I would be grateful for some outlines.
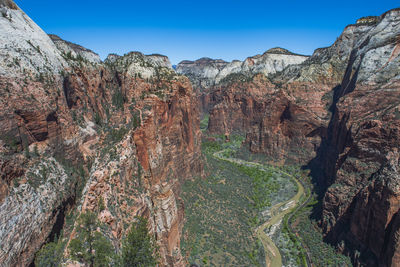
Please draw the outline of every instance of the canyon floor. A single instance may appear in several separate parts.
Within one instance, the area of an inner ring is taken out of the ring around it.
[[[228,141],[223,135],[209,135],[206,130],[208,116],[200,122],[203,132],[203,141],[202,150],[206,165],[207,177],[203,179],[195,179],[187,181],[183,187],[183,195],[186,214],[186,220],[181,241],[184,255],[188,258],[190,262],[202,266],[352,266],[350,260],[342,255],[337,253],[334,248],[324,242],[321,231],[313,218],[313,213],[318,207],[316,197],[308,172],[295,165],[279,166],[270,162],[265,156],[250,153],[247,149],[242,147],[243,136],[239,134],[232,135]],[[322,251],[324,256],[320,257]]]
[[[184,60],[174,67],[167,56],[129,52],[124,55],[110,54],[103,60],[93,51],[45,32],[11,0],[0,0],[0,189],[0,267],[28,266],[45,267],[121,266],[146,266],[150,264],[131,264],[125,252],[142,245],[125,246],[135,224],[147,219],[144,229],[156,246],[146,254],[162,267],[208,266],[317,266],[399,267],[400,260],[400,8],[391,9],[379,16],[363,17],[344,28],[342,33],[331,46],[316,49],[311,56],[300,55],[278,47],[240,61],[203,58],[194,61]],[[88,236],[96,235],[104,253],[81,239],[84,218],[92,218],[92,222],[87,228]],[[94,264],[93,257],[99,257],[101,264]]]

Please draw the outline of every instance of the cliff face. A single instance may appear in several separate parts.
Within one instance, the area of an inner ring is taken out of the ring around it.
[[[225,68],[229,63],[225,61],[218,59],[202,58],[195,61],[183,61],[178,64],[176,68],[177,72],[186,76],[189,77],[194,87],[200,91],[205,90],[203,89],[208,88],[214,84],[216,78],[221,71],[221,70]]]
[[[366,28],[366,33],[356,39],[351,50],[343,80],[335,92],[333,114],[329,128],[329,135],[323,145],[319,159],[323,164],[323,182],[329,186],[323,201],[322,225],[330,241],[344,244],[343,249],[352,248],[351,254],[356,262],[365,261],[370,265],[399,266],[399,244],[397,238],[399,231],[398,219],[399,205],[399,125],[400,68],[400,34],[400,10],[392,10],[371,22],[371,18],[367,21],[361,20],[355,25],[348,26],[349,29]]]
[[[252,152],[264,153],[277,160],[288,159],[295,162],[306,163],[316,156],[322,141],[327,135],[327,130],[331,117],[333,100],[336,96],[335,91],[339,88],[346,70],[346,66],[352,50],[359,37],[369,30],[369,26],[358,26],[346,28],[342,34],[331,47],[317,49],[312,56],[301,64],[289,66],[282,71],[268,78],[276,85],[276,89],[272,95],[272,101],[269,94],[264,99],[270,103],[263,111],[264,113],[261,119],[252,120],[252,126],[247,129],[247,142]],[[275,97],[278,91],[288,99],[283,102]]]
[[[199,98],[202,110],[209,111],[217,102],[213,93],[214,89],[219,90],[221,89],[221,84],[229,83],[233,79],[244,76],[248,78],[253,76],[255,74],[261,73],[265,75],[275,74],[277,72],[281,71],[287,66],[304,62],[308,57],[306,56],[294,54],[287,50],[280,48],[274,48],[267,51],[263,54],[247,58],[243,61],[235,60],[229,63],[222,60],[215,60],[207,58],[203,58],[195,61],[182,61],[177,66],[177,72],[188,77],[191,81]]]
[[[297,55],[280,48],[276,48],[268,51],[261,56],[257,56],[247,59],[242,63],[240,68],[227,75],[228,65],[218,74],[224,78],[214,80],[214,85],[201,92],[199,97],[204,109],[209,111],[210,117],[208,130],[212,133],[227,134],[238,131],[247,133],[246,141],[252,152],[264,152],[275,161],[279,161],[289,157],[293,160],[303,162],[312,158],[328,125],[329,117],[329,92],[334,85],[339,83],[338,74],[332,71],[324,76],[319,75],[321,68],[328,69],[333,69],[333,64],[338,64],[339,59],[329,57],[326,64],[322,66],[318,63],[313,63],[318,54],[314,54],[312,58]],[[291,76],[293,71],[300,71],[296,62],[310,68],[303,76],[295,75],[292,79],[285,75],[281,77],[277,72],[292,67]],[[317,78],[321,81],[311,80]]]
[[[197,102],[188,78],[176,74],[172,69],[167,57],[156,55],[145,56],[139,53],[131,53],[121,57],[111,55],[103,64],[95,52],[65,41],[56,36],[48,36],[11,1],[0,3],[0,52],[0,127],[0,167],[1,171],[0,186],[0,266],[27,266],[32,262],[35,253],[43,244],[59,235],[65,223],[65,216],[73,209],[79,212],[89,210],[97,212],[99,220],[104,223],[103,232],[117,246],[136,214],[148,217],[154,235],[160,247],[161,262],[163,266],[184,266],[185,262],[180,253],[180,235],[183,222],[183,207],[179,195],[181,182],[192,175],[201,175],[199,116]],[[104,209],[99,210],[100,198],[104,201]]]
[[[267,74],[258,71],[250,72],[242,71],[215,82],[201,96],[210,113],[209,132],[227,134],[233,131],[246,132],[246,143],[253,152],[266,153],[273,161],[291,160],[312,166],[313,172],[323,192],[323,204],[321,224],[328,241],[336,245],[342,252],[350,255],[355,265],[380,266],[396,266],[400,264],[398,235],[399,231],[399,130],[399,98],[400,10],[394,9],[378,17],[366,17],[347,27],[332,46],[316,50],[312,56],[303,62],[288,66],[279,72]]]

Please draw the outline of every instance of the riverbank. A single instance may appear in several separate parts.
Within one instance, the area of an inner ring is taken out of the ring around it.
[[[183,204],[185,209],[185,222],[181,244],[183,255],[188,259],[189,263],[195,263],[200,266],[269,266],[273,267],[288,266],[320,266],[347,266],[347,261],[344,256],[339,254],[329,245],[323,242],[322,236],[318,231],[317,223],[311,218],[311,213],[317,202],[312,194],[311,184],[308,174],[298,166],[275,166],[271,165],[259,155],[243,153],[242,141],[244,137],[233,135],[227,143],[224,136],[209,136],[205,135],[203,140],[202,149],[205,163],[206,177],[186,181],[182,189]],[[317,255],[322,251],[325,255]]]
[[[257,235],[264,247],[266,259],[265,262],[267,267],[282,267],[282,257],[280,252],[278,248],[275,244],[273,240],[266,234],[265,230],[271,227],[278,227],[281,223],[284,216],[290,213],[296,209],[300,205],[300,200],[304,195],[305,190],[302,184],[293,176],[281,170],[280,173],[284,174],[295,182],[297,186],[297,192],[294,196],[287,200],[276,204],[270,208],[269,213],[270,218],[266,222],[259,226],[256,230]],[[225,151],[223,150],[213,154],[217,159],[228,161],[235,164],[242,165],[255,168],[264,168],[263,164],[246,161],[241,159],[224,157],[223,155]]]

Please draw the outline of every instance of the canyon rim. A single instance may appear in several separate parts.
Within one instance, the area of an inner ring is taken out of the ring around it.
[[[0,0],[0,266],[35,266],[35,256],[49,243],[62,243],[59,266],[90,266],[70,256],[69,244],[77,235],[81,214],[94,213],[99,226],[95,229],[112,245],[116,255],[138,215],[148,220],[148,234],[156,243],[158,266],[187,266],[191,264],[190,253],[182,250],[182,242],[186,242],[184,228],[189,219],[184,198],[187,182],[207,180],[212,173],[203,144],[214,153],[217,146],[225,149],[241,135],[238,150],[266,159],[263,163],[276,168],[292,165],[307,172],[317,205],[313,217],[325,243],[332,247],[336,253],[347,256],[353,266],[400,266],[400,9],[392,9],[379,16],[362,18],[347,26],[331,46],[317,49],[310,55],[300,55],[279,47],[270,49],[263,54],[229,62],[220,59],[202,58],[194,61],[186,60],[173,67],[167,56],[132,52],[123,55],[111,54],[104,60],[89,49],[46,33],[11,0]],[[311,255],[305,265],[315,267]],[[227,155],[212,160],[227,162]],[[211,266],[207,259],[197,265]],[[117,260],[112,259],[109,266],[117,266]],[[258,266],[249,260],[248,266]],[[200,197],[192,202],[202,202]]]

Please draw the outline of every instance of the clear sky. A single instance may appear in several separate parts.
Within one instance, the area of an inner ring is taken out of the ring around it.
[[[110,53],[123,54],[130,51],[140,51],[146,54],[157,53],[168,55],[173,65],[185,59],[193,60],[202,57],[220,58],[229,61],[236,59],[242,60],[249,56],[262,53],[270,48],[279,46],[301,54],[311,54],[317,48],[331,45],[340,34],[345,26],[364,16],[379,15],[392,8],[400,7],[400,0],[336,0],[332,1],[280,0],[273,1],[261,0],[185,0],[138,1],[120,0],[14,0],[40,27],[48,33],[58,34],[63,39],[77,43],[95,51],[104,59]]]

